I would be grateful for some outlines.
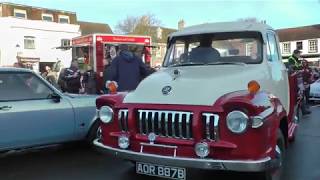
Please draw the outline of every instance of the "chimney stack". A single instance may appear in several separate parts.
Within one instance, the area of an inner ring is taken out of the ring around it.
[[[178,29],[179,31],[183,29],[184,29],[185,23],[185,21],[183,19],[179,21],[178,24]]]

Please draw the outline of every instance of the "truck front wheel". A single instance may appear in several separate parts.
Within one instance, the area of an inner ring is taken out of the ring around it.
[[[283,169],[283,165],[285,154],[285,140],[283,134],[280,129],[278,129],[277,134],[277,144],[275,149],[276,153],[276,158],[280,160],[280,167],[277,169],[267,171],[262,173],[263,179],[266,180],[281,180],[281,177]]]

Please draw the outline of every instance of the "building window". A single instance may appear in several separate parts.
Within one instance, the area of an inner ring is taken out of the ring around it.
[[[63,47],[67,47],[71,45],[70,40],[71,39],[62,39],[61,42],[61,46]]]
[[[296,49],[301,50],[303,49],[303,44],[300,40],[299,42],[296,42]]]
[[[14,9],[14,17],[20,18],[27,19],[27,14],[26,10],[16,9]]]
[[[0,3],[0,17],[2,17],[2,5]]]
[[[288,43],[284,43],[282,44],[283,48],[283,54],[290,54],[291,53],[291,49],[289,41]]]
[[[35,49],[35,38],[32,36],[25,36],[24,39],[24,49]]]
[[[253,43],[247,43],[246,46],[246,56],[251,56],[252,55],[253,47]]]
[[[53,15],[51,14],[42,14],[42,20],[45,21],[53,22]]]
[[[318,52],[318,44],[317,40],[310,40],[308,41],[309,47],[309,52],[312,53]]]
[[[69,23],[69,16],[61,15],[59,15],[59,23]]]

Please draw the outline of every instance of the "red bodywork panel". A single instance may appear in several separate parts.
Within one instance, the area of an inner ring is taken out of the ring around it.
[[[195,144],[199,142],[207,142],[210,147],[210,152],[209,157],[217,159],[233,160],[250,159],[254,160],[264,158],[268,156],[274,157],[274,148],[276,144],[276,133],[279,126],[280,120],[286,117],[286,112],[279,100],[270,94],[261,91],[256,94],[250,94],[246,91],[238,91],[224,95],[220,98],[211,106],[178,105],[160,104],[127,104],[122,102],[126,94],[107,95],[97,98],[97,108],[106,105],[111,106],[114,110],[114,122],[107,124],[102,124],[102,141],[105,145],[118,148],[118,137],[121,135],[127,135],[130,139],[130,145],[129,149],[133,151],[140,152],[141,142],[149,142],[147,136],[138,133],[138,126],[136,113],[138,109],[162,110],[181,111],[193,111],[192,127],[193,139],[189,140],[164,137],[158,137],[154,143],[161,144],[178,146],[177,151],[177,156],[184,157],[196,157],[194,150]],[[233,110],[241,110],[247,113],[248,116],[255,116],[273,106],[273,111],[266,119],[263,126],[255,129],[251,127],[250,123],[245,133],[239,134],[232,133],[227,127],[225,119],[228,113]],[[219,115],[219,140],[215,141],[206,140],[204,134],[203,123],[201,119],[202,112],[213,113]],[[128,109],[128,132],[122,132],[119,127],[118,118],[118,109]],[[148,147],[142,152],[152,154],[172,156],[170,149],[162,149],[158,147]]]

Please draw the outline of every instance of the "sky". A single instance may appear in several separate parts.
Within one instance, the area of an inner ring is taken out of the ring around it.
[[[77,13],[78,20],[83,21],[106,23],[110,25],[113,30],[118,22],[124,19],[128,16],[140,16],[146,14],[152,14],[161,21],[161,26],[171,28],[177,29],[178,20],[184,19],[186,26],[189,26],[203,23],[232,21],[244,18],[254,17],[260,20],[264,20],[275,29],[295,27],[316,24],[320,24],[320,0],[6,0],[4,1],[0,0],[0,2],[9,2],[47,8],[71,11]]]

